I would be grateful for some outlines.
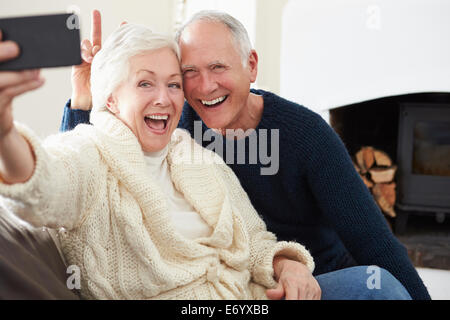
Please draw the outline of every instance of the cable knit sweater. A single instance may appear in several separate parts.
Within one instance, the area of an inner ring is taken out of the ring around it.
[[[185,131],[177,129],[172,136],[167,157],[171,178],[175,186],[213,229],[212,236],[190,240],[177,233],[170,220],[165,196],[161,189],[148,175],[141,146],[131,131],[119,120],[107,111],[90,115],[94,126],[80,125],[73,131],[52,136],[41,143],[32,132],[20,124],[15,124],[31,146],[36,157],[35,171],[27,182],[13,185],[0,184],[3,205],[35,226],[64,227],[60,232],[62,250],[69,265],[77,265],[81,271],[81,294],[83,298],[98,299],[266,299],[265,288],[274,287],[272,260],[275,255],[282,254],[303,263],[312,271],[314,267],[312,257],[304,247],[294,242],[277,242],[275,236],[267,230],[232,171],[218,156],[195,143]]]

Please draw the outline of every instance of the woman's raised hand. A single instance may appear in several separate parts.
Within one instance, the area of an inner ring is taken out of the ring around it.
[[[39,88],[44,83],[44,79],[40,78],[39,74],[39,70],[27,70],[23,71],[4,71],[0,72],[0,139],[8,135],[14,126],[13,123],[12,102],[15,97],[26,92]],[[20,52],[19,46],[14,41],[2,41],[2,34],[0,29],[0,62],[6,61],[17,57]]]
[[[91,24],[91,41],[86,39],[82,41],[81,48],[82,64],[72,67],[72,90],[71,105],[73,109],[90,110],[92,107],[92,101],[90,81],[91,69],[91,64],[94,57],[101,48],[102,42],[101,13],[97,10],[92,11]]]

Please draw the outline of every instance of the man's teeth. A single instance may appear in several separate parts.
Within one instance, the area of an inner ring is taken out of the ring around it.
[[[155,120],[166,120],[168,119],[168,115],[150,115],[148,116],[145,117],[148,118]]]
[[[225,100],[226,96],[222,96],[224,97],[220,97],[216,99],[210,101],[202,100],[201,100],[203,104],[208,105],[214,105],[221,102]]]

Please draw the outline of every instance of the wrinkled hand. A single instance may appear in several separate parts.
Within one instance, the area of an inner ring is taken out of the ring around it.
[[[14,126],[13,121],[12,102],[15,97],[29,91],[39,88],[44,83],[44,79],[40,78],[39,74],[39,70],[26,70],[24,71],[4,71],[0,72],[0,139],[6,136],[10,133]],[[19,47],[14,41],[2,41],[2,35],[0,30],[0,62],[6,61],[17,57],[20,51]]]
[[[72,67],[72,73],[71,77],[72,87],[72,105],[79,109],[89,110],[92,106],[91,87],[90,82],[91,68],[91,64],[95,55],[100,51],[102,42],[101,15],[97,9],[92,12],[91,25],[91,41],[87,39],[83,40],[81,44],[81,56],[83,61],[80,65]]]
[[[281,300],[283,297],[287,300],[320,300],[321,296],[321,290],[319,284],[305,265],[301,263],[281,256],[274,257],[274,267],[275,277],[278,283],[277,287],[273,289],[268,289],[266,292],[267,297],[272,300]]]

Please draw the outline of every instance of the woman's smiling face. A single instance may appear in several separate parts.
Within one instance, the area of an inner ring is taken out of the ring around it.
[[[169,48],[162,48],[131,57],[129,63],[129,74],[127,78],[113,93],[108,100],[106,107],[129,127],[137,138],[145,152],[153,152],[161,150],[169,143],[171,135],[177,126],[181,115],[184,99],[182,84],[182,77],[179,62],[175,53]]]

